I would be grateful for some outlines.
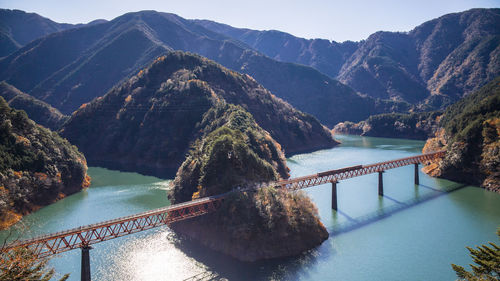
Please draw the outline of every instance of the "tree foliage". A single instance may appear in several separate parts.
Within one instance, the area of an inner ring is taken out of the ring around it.
[[[51,203],[67,194],[74,193],[86,185],[88,177],[86,173],[87,168],[84,156],[73,146],[67,141],[61,138],[58,134],[38,125],[28,118],[25,112],[13,109],[0,96],[0,229],[6,228],[16,222],[20,217],[41,206]]]
[[[475,249],[467,247],[473,260],[475,264],[470,264],[472,271],[466,271],[464,267],[453,264],[452,263],[452,267],[455,272],[460,280],[475,281],[494,281],[499,280],[500,276],[500,247],[495,244],[490,242],[489,245],[483,245],[479,246]],[[500,227],[497,231],[498,236],[500,239]]]
[[[500,116],[500,78],[499,76],[478,91],[466,97],[458,102],[447,108],[439,124],[444,127],[447,133],[453,137],[453,141],[477,142],[481,141],[481,133],[483,128],[483,124],[486,120]]]
[[[447,145],[447,155],[440,165],[440,175],[449,179],[482,186],[490,190],[500,192],[500,95],[500,78],[499,76],[478,91],[466,97],[455,104],[447,108],[440,121],[440,126],[444,128],[445,133],[442,142]]]
[[[47,264],[50,259],[44,258],[37,258],[32,252],[25,248],[20,248],[9,251],[4,251],[0,253],[0,281],[47,281],[52,279],[55,275],[55,271],[53,268],[49,268]],[[59,281],[68,280],[69,274],[65,274]]]
[[[286,165],[284,155],[279,144],[264,130],[256,123],[251,114],[239,106],[222,103],[213,108],[205,114],[203,119],[198,126],[200,137],[194,142],[193,146],[186,159],[178,170],[173,189],[169,197],[175,202],[183,202],[199,197],[221,194],[239,186],[243,187],[250,186],[256,183],[265,182],[276,180],[280,177],[288,178],[288,169]]]

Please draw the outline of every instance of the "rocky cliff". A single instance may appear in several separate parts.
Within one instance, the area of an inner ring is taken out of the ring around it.
[[[500,192],[500,76],[479,90],[446,109],[440,123],[441,128],[434,137],[427,141],[423,151],[428,152],[446,148],[446,155],[443,160],[436,161],[425,167],[424,171],[432,175],[470,184],[479,185],[493,191]]]
[[[76,148],[53,132],[36,124],[26,116],[25,112],[11,109],[4,99],[0,97],[0,229],[3,229],[15,223],[24,215],[46,205],[89,186],[90,180],[86,173],[87,169],[85,157]]]
[[[319,220],[315,206],[304,193],[291,193],[285,190],[266,187],[251,191],[239,192],[240,189],[254,188],[259,184],[288,177],[288,172],[284,156],[279,146],[266,131],[259,127],[248,112],[239,106],[221,105],[205,114],[202,124],[202,134],[194,144],[188,156],[178,171],[168,198],[174,203],[181,203],[195,198],[220,194],[236,190],[225,198],[220,209],[214,213],[172,224],[172,229],[214,250],[219,251],[243,261],[252,261],[297,255],[322,243],[329,235]]]

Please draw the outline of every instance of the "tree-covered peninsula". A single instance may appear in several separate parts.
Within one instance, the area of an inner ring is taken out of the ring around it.
[[[431,112],[394,113],[392,113],[373,115],[366,119],[357,123],[347,121],[339,123],[333,128],[332,132],[336,134],[345,134],[378,137],[399,138],[425,140],[434,134],[438,126],[440,117],[442,113],[437,111]]]
[[[221,194],[232,191],[224,200],[221,207],[217,212],[173,224],[171,227],[176,231],[210,248],[224,253],[243,261],[252,261],[297,255],[318,245],[328,238],[328,233],[318,218],[317,209],[310,199],[302,192],[291,192],[264,185],[268,182],[288,177],[288,170],[280,145],[264,130],[256,123],[252,116],[241,107],[222,104],[209,111],[203,118],[200,138],[196,140],[188,156],[179,169],[169,196],[172,202],[179,203],[201,197]]]

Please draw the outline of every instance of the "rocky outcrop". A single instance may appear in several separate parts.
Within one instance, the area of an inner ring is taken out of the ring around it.
[[[85,158],[76,148],[53,132],[36,124],[26,116],[25,112],[12,109],[7,105],[4,99],[0,97],[0,229],[4,229],[18,221],[21,217],[39,208],[80,190],[90,185],[90,179],[86,173],[87,167]]]
[[[452,180],[481,186],[489,190],[500,192],[500,79],[499,77],[473,94],[449,107],[444,114],[440,123],[441,128],[433,138],[428,139],[423,151],[428,152],[443,149],[447,151],[443,159],[434,161],[423,170],[431,175],[446,178]]]
[[[295,109],[287,103],[273,95],[250,77],[227,69],[209,60],[196,55],[180,52],[172,52],[165,56],[160,57],[151,65],[104,96],[84,105],[72,115],[70,120],[63,127],[61,134],[81,149],[85,154],[90,164],[112,168],[133,171],[164,177],[172,176],[183,161],[191,143],[198,138],[200,129],[199,123],[203,121],[204,115],[219,104],[225,103],[239,105],[251,114],[259,126],[266,130],[274,140],[280,143],[287,154],[332,147],[337,144],[330,132],[313,117]]]
[[[170,226],[173,230],[198,242],[214,250],[219,251],[243,261],[252,261],[297,255],[322,243],[329,235],[319,219],[316,208],[309,198],[302,193],[290,193],[285,190],[268,187],[257,188],[264,183],[288,177],[288,169],[280,145],[273,140],[269,133],[262,129],[242,107],[229,105],[222,105],[206,113],[201,123],[202,133],[178,171],[169,197],[172,203],[180,203],[201,197],[221,194],[234,191],[225,198],[220,209],[215,212],[204,216],[175,223]]]
[[[346,134],[366,136],[396,138],[413,139],[424,140],[433,136],[437,129],[441,113],[439,112],[420,112],[422,113],[398,114],[398,113],[374,115],[363,121],[356,123],[347,121],[337,124],[332,131],[335,134]]]

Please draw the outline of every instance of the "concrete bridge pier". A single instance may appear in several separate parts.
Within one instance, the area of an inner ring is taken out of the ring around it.
[[[415,185],[419,185],[419,163],[415,163],[414,166],[414,177]]]
[[[89,250],[93,248],[88,245],[85,245],[81,247],[82,253],[81,274],[81,281],[91,281],[90,263],[90,259]]]
[[[331,182],[332,186],[332,200],[331,205],[332,203],[332,209],[336,210],[337,212],[337,181],[333,181]]]
[[[384,195],[383,188],[383,175],[384,171],[379,171],[378,174],[378,194],[379,196],[383,196]]]

